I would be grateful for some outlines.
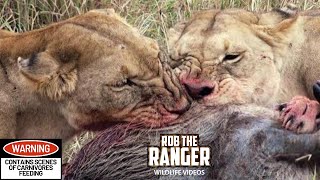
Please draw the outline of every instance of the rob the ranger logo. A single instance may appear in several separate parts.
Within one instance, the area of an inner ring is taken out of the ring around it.
[[[160,135],[160,147],[148,147],[148,165],[152,167],[159,167],[164,166],[168,167],[189,166],[210,166],[210,147],[202,147],[198,145],[199,141],[199,135]]]

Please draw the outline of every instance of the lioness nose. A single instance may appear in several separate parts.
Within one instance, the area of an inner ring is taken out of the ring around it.
[[[200,99],[204,98],[204,97],[209,95],[214,92],[214,84],[207,81],[201,81],[197,79],[186,79],[182,81],[182,83],[185,87],[191,97],[195,99]]]

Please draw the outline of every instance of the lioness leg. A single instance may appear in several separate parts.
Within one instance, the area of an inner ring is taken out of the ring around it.
[[[2,91],[0,91],[0,139],[5,138],[15,138],[16,124],[16,113],[14,109],[13,100],[8,94]]]

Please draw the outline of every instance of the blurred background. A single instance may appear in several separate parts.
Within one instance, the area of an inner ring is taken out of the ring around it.
[[[156,39],[164,49],[167,47],[167,30],[177,22],[181,20],[185,20],[192,16],[192,12],[199,10],[217,8],[217,9],[234,8],[242,8],[247,10],[260,12],[272,10],[274,8],[282,7],[289,3],[292,3],[298,6],[300,10],[320,9],[320,0],[0,0],[0,8],[1,12],[0,19],[0,28],[12,31],[19,32],[27,31],[45,26],[53,22],[56,22],[88,11],[92,9],[109,8],[113,8],[132,25],[137,28],[140,32],[146,36]],[[64,146],[64,154],[63,158],[65,162],[69,161],[72,157],[81,147],[85,143],[95,135],[92,133],[85,133],[76,137]]]
[[[198,10],[214,8],[222,9],[227,8],[241,8],[253,11],[268,11],[274,8],[285,6],[288,3],[292,3],[298,6],[300,9],[305,10],[316,8],[320,8],[320,0],[0,0],[0,8],[1,12],[0,21],[0,28],[17,32],[21,32],[38,28],[54,22],[68,18],[88,11],[88,10],[100,8],[113,8],[132,25],[138,28],[141,33],[145,35],[158,40],[164,46],[167,39],[166,35],[168,28],[180,20],[186,19],[191,16],[192,12]]]

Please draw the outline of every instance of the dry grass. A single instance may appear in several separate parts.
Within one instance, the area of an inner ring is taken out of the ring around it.
[[[191,15],[192,11],[213,8],[242,8],[254,11],[266,11],[276,7],[281,7],[288,3],[294,3],[304,10],[314,8],[319,8],[320,4],[319,0],[19,0],[15,1],[11,0],[0,0],[0,8],[1,12],[0,21],[0,28],[2,28],[18,32],[30,30],[41,27],[50,23],[71,17],[78,14],[83,13],[91,9],[100,8],[113,8],[124,17],[125,17],[127,21],[136,27],[145,35],[157,39],[162,45],[166,44],[167,36],[166,38],[167,29],[180,20],[188,18]]]
[[[57,21],[71,17],[75,15],[83,13],[91,9],[102,8],[113,8],[124,17],[130,23],[139,29],[142,34],[158,40],[161,45],[165,46],[167,41],[167,30],[178,21],[186,19],[190,16],[193,11],[212,8],[242,8],[253,11],[267,11],[277,7],[281,7],[289,3],[293,3],[299,6],[303,10],[315,8],[320,8],[320,0],[14,0],[0,0],[0,8],[1,12],[0,21],[0,28],[9,30],[19,32],[35,29]],[[87,133],[74,139],[65,149],[64,160],[67,161],[80,149],[81,145],[94,136],[92,133]]]

